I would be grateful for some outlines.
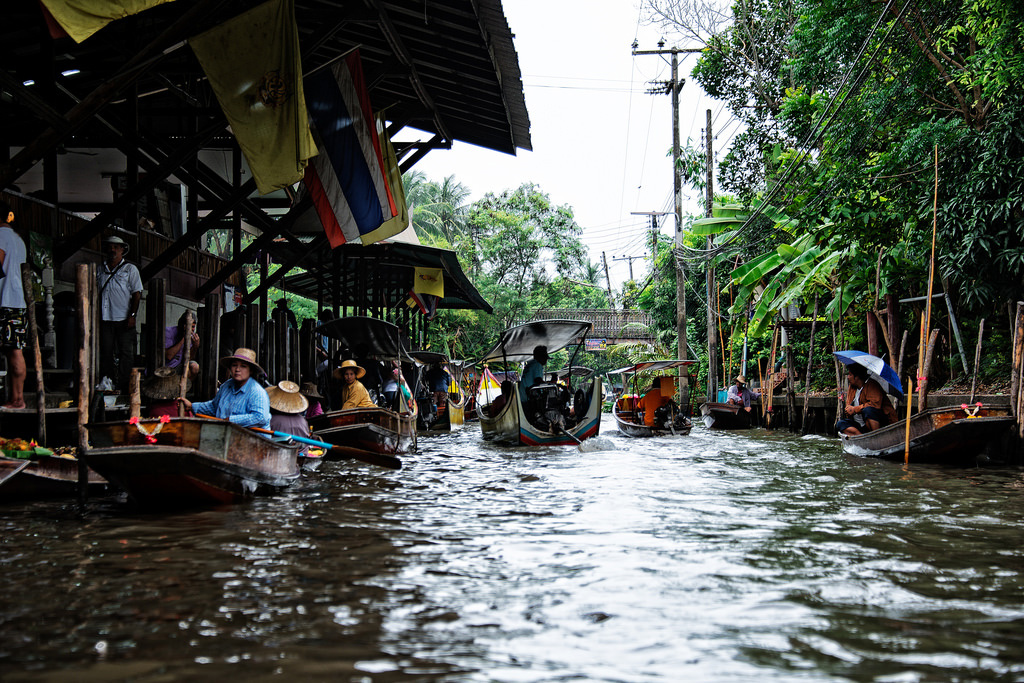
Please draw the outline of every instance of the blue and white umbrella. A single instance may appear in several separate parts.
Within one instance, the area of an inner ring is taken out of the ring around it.
[[[836,358],[846,365],[859,365],[865,368],[871,378],[878,382],[886,393],[902,398],[903,394],[902,386],[896,371],[884,361],[876,356],[856,350],[847,350],[832,353]]]

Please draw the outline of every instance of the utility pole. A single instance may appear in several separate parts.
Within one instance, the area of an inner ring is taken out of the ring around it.
[[[706,272],[707,311],[708,359],[708,384],[706,401],[711,402],[717,401],[718,388],[717,361],[717,337],[716,330],[717,308],[715,304],[715,297],[717,293],[715,283],[715,270],[709,255]],[[713,186],[712,115],[711,109],[706,109],[706,198],[705,217],[709,218],[713,216]],[[710,251],[713,246],[713,237],[707,236],[706,247]]]
[[[683,84],[678,77],[678,54],[683,53],[699,53],[704,51],[700,48],[684,49],[676,48],[664,49],[664,40],[658,42],[658,50],[644,51],[638,50],[638,43],[634,41],[632,55],[671,55],[671,81],[651,94],[671,94],[672,103],[673,169],[673,183],[676,226],[675,233],[675,247],[681,249],[683,240],[682,225],[682,176],[679,161],[681,150],[679,138],[679,93]],[[687,333],[686,328],[687,316],[685,296],[685,275],[680,260],[676,257],[677,329],[677,359],[684,359],[688,358]],[[679,383],[680,401],[682,405],[689,405],[688,378],[684,369],[680,369]]]
[[[651,211],[649,212],[631,212],[631,215],[645,215],[650,217],[651,237],[651,242],[652,246],[651,250],[652,258],[652,267],[657,258],[658,252],[657,245],[658,227],[657,218],[666,215],[670,215],[666,212]]]
[[[610,305],[614,308],[615,307],[610,280],[609,271],[605,252],[602,252],[602,256],[606,278],[607,290]]]
[[[630,280],[635,281],[632,264],[634,260],[640,260],[646,258],[646,256],[630,256],[625,255],[617,258],[613,257],[612,261],[629,261],[629,266]]]

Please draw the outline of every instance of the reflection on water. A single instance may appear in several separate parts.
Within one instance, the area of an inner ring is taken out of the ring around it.
[[[585,448],[513,449],[482,442],[477,428],[421,441],[422,452],[396,473],[354,464],[327,464],[283,496],[220,509],[174,513],[140,513],[116,500],[93,501],[84,517],[68,502],[1,507],[3,593],[0,599],[0,679],[17,680],[221,680],[232,675],[348,681],[645,681],[839,680],[864,681],[1024,680],[1024,585],[1020,573],[1024,479],[1017,471],[909,467],[843,455],[836,440],[757,431],[711,432],[699,427],[680,439],[628,440],[605,421],[603,436]]]

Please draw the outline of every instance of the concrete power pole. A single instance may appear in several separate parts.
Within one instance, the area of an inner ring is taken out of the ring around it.
[[[610,280],[609,271],[606,257],[605,252],[602,252],[602,256],[606,278],[607,290],[608,295],[609,299],[609,303],[613,308],[615,307]]]
[[[706,270],[708,357],[708,383],[706,400],[710,402],[717,401],[718,386],[717,363],[716,359],[718,354],[716,324],[717,312],[715,304],[716,289],[715,282],[715,272],[709,255]],[[709,218],[713,216],[713,191],[712,112],[708,108],[706,116],[706,198],[705,217]],[[709,251],[713,248],[713,237],[707,236],[706,246]]]
[[[681,248],[683,239],[682,224],[682,174],[679,164],[681,152],[679,137],[679,93],[683,84],[678,77],[678,54],[683,53],[701,53],[702,49],[682,49],[678,48],[664,49],[664,41],[660,41],[658,50],[644,51],[637,50],[637,42],[633,43],[633,55],[671,55],[671,81],[652,94],[671,94],[672,101],[673,165],[673,184],[676,226],[675,235],[676,249]],[[687,333],[686,328],[687,316],[685,296],[685,275],[678,257],[676,263],[677,323],[677,359],[687,359]],[[689,403],[688,378],[681,368],[679,382],[680,402],[685,405]]]

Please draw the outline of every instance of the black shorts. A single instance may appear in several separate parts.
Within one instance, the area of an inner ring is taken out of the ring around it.
[[[26,345],[26,331],[25,308],[14,308],[0,307],[0,348],[9,349],[24,349]]]

